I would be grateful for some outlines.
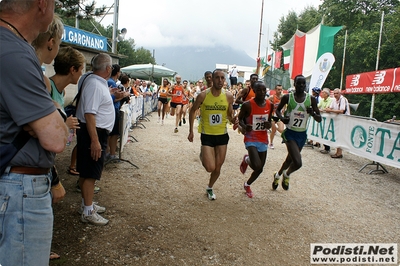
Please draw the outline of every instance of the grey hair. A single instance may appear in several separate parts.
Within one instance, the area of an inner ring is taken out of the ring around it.
[[[108,54],[102,53],[99,54],[92,58],[92,69],[93,71],[104,70],[108,67],[106,66],[112,65],[112,61],[111,57]]]
[[[12,11],[16,13],[22,14],[25,13],[30,10],[30,9],[35,1],[36,0],[1,0],[0,5],[0,12],[7,11]]]

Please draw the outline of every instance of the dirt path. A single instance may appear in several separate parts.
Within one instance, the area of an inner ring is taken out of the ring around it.
[[[97,227],[81,223],[77,211],[80,201],[80,194],[75,191],[75,177],[66,174],[71,148],[57,157],[57,165],[68,194],[63,202],[54,206],[55,226],[52,250],[63,257],[50,265],[310,265],[310,243],[400,243],[400,169],[388,167],[389,173],[382,175],[370,175],[357,172],[367,160],[345,153],[343,159],[335,160],[307,146],[303,151],[303,168],[292,175],[289,191],[284,191],[280,186],[276,192],[271,190],[272,175],[280,166],[286,155],[285,145],[280,144],[280,137],[276,137],[274,150],[269,150],[266,166],[260,178],[253,184],[252,189],[255,195],[253,199],[246,198],[242,185],[250,174],[250,170],[243,176],[239,171],[239,164],[244,153],[243,136],[231,130],[227,156],[220,178],[214,185],[217,201],[208,201],[205,190],[209,177],[201,165],[199,158],[200,140],[196,138],[194,144],[187,141],[188,125],[183,125],[178,133],[173,133],[173,118],[168,118],[164,126],[158,125],[155,112],[148,122],[144,122],[146,129],[135,128],[131,134],[140,142],[128,143],[122,156],[140,167],[136,169],[125,162],[107,165],[100,183],[101,192],[94,197],[101,205],[108,208],[104,216],[111,221],[106,227]]]

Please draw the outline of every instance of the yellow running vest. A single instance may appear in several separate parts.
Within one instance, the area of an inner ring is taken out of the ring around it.
[[[222,135],[227,133],[226,125],[228,121],[227,120],[227,115],[229,104],[227,100],[226,91],[223,89],[221,89],[221,93],[218,97],[214,97],[211,92],[210,88],[206,90],[206,96],[203,102],[200,107],[201,114],[201,118],[198,130],[199,133],[211,135]]]

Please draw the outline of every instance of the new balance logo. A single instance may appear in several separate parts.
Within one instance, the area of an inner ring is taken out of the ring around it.
[[[360,77],[360,75],[354,75],[351,82],[350,86],[358,86]]]
[[[385,78],[386,72],[387,71],[379,71],[381,72],[376,72],[375,75],[374,79],[372,83],[372,84],[376,84],[378,85],[383,83]]]

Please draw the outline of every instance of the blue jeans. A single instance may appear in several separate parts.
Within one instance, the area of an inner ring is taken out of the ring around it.
[[[27,175],[11,173],[5,172],[0,178],[0,265],[11,265],[15,266],[26,265],[35,265],[40,266],[49,264],[49,257],[51,245],[53,224],[52,199],[50,191],[51,187],[51,174],[45,175]]]

